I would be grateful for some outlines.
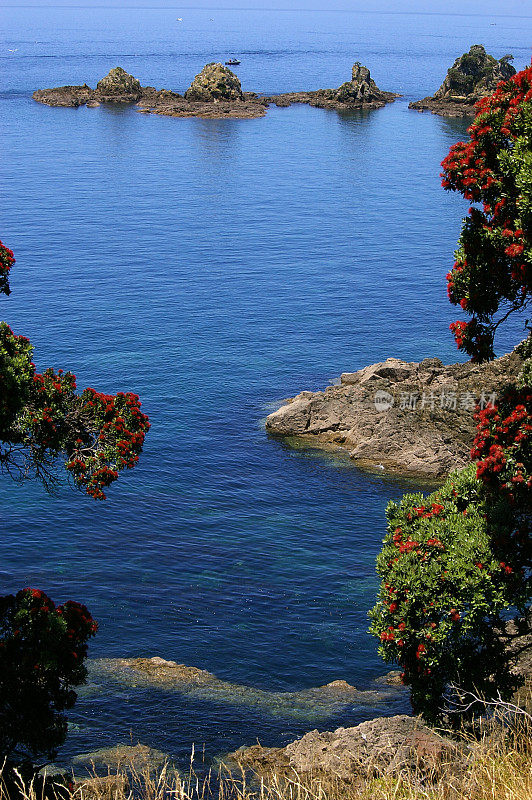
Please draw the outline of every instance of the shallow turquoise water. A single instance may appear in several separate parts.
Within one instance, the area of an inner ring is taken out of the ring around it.
[[[408,111],[407,103],[435,90],[452,59],[479,40],[498,57],[513,51],[518,69],[529,61],[530,19],[366,14],[186,11],[151,11],[6,8],[0,42],[3,199],[2,239],[16,251],[17,263],[3,317],[34,342],[36,363],[73,369],[81,386],[137,391],[153,423],[139,467],[119,481],[104,505],[65,489],[52,499],[38,485],[15,486],[1,479],[2,539],[0,544],[2,592],[30,584],[45,589],[58,601],[71,597],[86,602],[101,626],[90,652],[97,657],[158,655],[207,669],[227,680],[270,690],[297,690],[343,678],[363,689],[385,670],[365,629],[376,586],[373,562],[383,535],[385,502],[406,490],[404,482],[360,472],[345,460],[289,447],[266,436],[261,421],[285,396],[326,385],[339,374],[391,356],[417,360],[432,354],[449,361],[457,357],[447,325],[457,314],[447,303],[444,276],[451,264],[465,204],[439,187],[439,164],[451,144],[465,135],[466,123]],[[377,112],[342,115],[301,106],[271,110],[260,120],[192,120],[140,115],[133,108],[53,109],[32,102],[32,89],[68,83],[95,82],[117,63],[147,83],[182,90],[204,63],[234,55],[243,58],[239,74],[245,89],[267,92],[337,85],[348,78],[354,60],[367,64],[380,87],[401,92],[405,97]],[[260,709],[104,685],[80,699],[65,755],[134,738],[184,759],[193,741],[211,756],[245,743],[279,744],[308,729],[358,721],[376,712],[356,705],[327,720],[305,720]],[[517,339],[515,329],[498,343],[501,352]]]

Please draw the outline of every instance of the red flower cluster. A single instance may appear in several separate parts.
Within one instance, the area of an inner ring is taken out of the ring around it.
[[[102,394],[89,387],[80,396],[80,414],[92,421],[86,427],[85,432],[76,439],[69,451],[69,458],[66,467],[71,473],[75,482],[84,487],[87,493],[96,499],[104,499],[106,495],[103,490],[118,478],[120,469],[135,467],[142,449],[146,433],[150,426],[148,417],[140,411],[141,406],[138,396],[132,393],[119,393],[115,396]],[[92,436],[86,435],[92,428]]]
[[[519,390],[511,388],[504,393],[495,406],[489,406],[484,409],[477,409],[475,416],[477,423],[477,432],[471,453],[472,459],[477,461],[477,477],[492,489],[503,492],[514,503],[518,498],[528,506],[532,484],[532,391],[527,388]]]
[[[15,261],[13,252],[0,241],[0,292],[8,295],[10,294],[9,279],[9,273]]]

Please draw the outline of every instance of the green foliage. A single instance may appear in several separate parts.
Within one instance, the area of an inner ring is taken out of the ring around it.
[[[473,91],[475,84],[475,77],[471,74],[465,74],[461,70],[454,68],[450,68],[447,73],[450,87],[456,93],[462,95],[468,95]]]
[[[371,631],[381,641],[380,652],[385,661],[399,663],[403,669],[403,679],[411,688],[411,699],[414,710],[433,722],[441,717],[443,701],[452,684],[490,696],[497,690],[507,698],[517,685],[510,672],[502,641],[496,632],[508,612],[524,611],[529,598],[530,586],[528,572],[523,570],[518,550],[506,544],[524,538],[513,507],[503,496],[494,503],[488,501],[483,484],[477,479],[475,464],[462,471],[453,474],[439,490],[425,498],[422,493],[405,495],[400,503],[390,503],[387,510],[388,530],[382,551],[377,560],[377,570],[382,579],[377,603],[371,612]]]

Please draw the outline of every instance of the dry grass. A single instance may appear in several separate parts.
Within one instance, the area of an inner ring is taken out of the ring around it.
[[[484,731],[480,740],[469,740],[469,755],[459,764],[449,764],[431,775],[410,769],[394,775],[355,777],[349,782],[332,775],[318,777],[293,775],[280,777],[275,775],[249,776],[242,771],[237,776],[224,769],[201,778],[194,772],[192,759],[187,773],[179,775],[167,765],[161,769],[137,771],[134,766],[76,783],[70,792],[57,794],[57,800],[169,800],[532,800],[532,728],[528,720],[520,720],[512,729],[497,727]],[[43,791],[34,784],[25,785],[20,780],[18,800],[44,800]],[[8,794],[0,787],[0,800],[16,800]]]

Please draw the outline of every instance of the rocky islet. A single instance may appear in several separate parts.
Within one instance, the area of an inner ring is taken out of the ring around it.
[[[488,54],[483,46],[478,44],[472,46],[469,51],[458,58],[449,69],[443,82],[434,95],[409,104],[409,108],[420,111],[427,110],[443,116],[472,116],[475,112],[474,104],[482,98],[491,95],[495,90],[499,82],[510,78],[517,72],[511,64],[512,56],[506,55],[498,60]]]

